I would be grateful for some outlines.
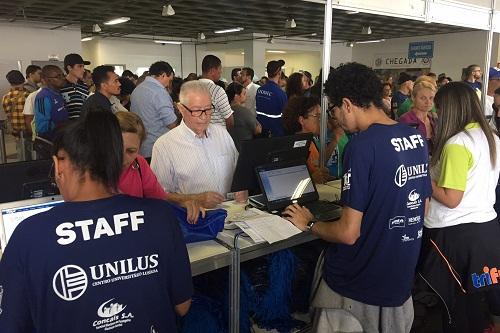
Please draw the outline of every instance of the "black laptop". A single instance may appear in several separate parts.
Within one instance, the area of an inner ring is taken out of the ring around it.
[[[329,221],[338,219],[341,215],[341,207],[333,203],[326,201],[319,201],[319,195],[306,164],[297,160],[296,162],[273,163],[268,165],[256,167],[257,178],[263,194],[262,199],[269,212],[280,212],[290,204],[295,203],[305,206],[309,209],[316,219],[323,221]]]

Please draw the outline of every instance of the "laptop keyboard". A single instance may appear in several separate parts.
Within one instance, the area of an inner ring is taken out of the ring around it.
[[[331,221],[339,219],[342,213],[341,207],[333,203],[326,201],[317,201],[309,203],[303,205],[308,208],[317,220],[324,221]]]

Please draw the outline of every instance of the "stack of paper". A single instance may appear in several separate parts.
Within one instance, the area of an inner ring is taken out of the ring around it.
[[[250,209],[247,214],[253,216],[239,221],[234,221],[235,224],[251,238],[256,243],[261,242],[264,240],[270,243],[280,241],[301,233],[301,231],[290,222],[279,216],[263,212],[256,209]]]

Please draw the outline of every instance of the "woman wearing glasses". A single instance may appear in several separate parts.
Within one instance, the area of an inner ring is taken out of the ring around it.
[[[283,112],[283,124],[287,134],[306,133],[311,133],[315,136],[320,135],[320,123],[321,113],[320,106],[317,99],[313,97],[294,96],[289,100]],[[320,155],[316,145],[313,141],[310,146],[309,156],[307,161],[308,167],[311,173],[314,182],[320,184],[326,183],[331,177],[328,172],[328,169],[319,166]],[[329,144],[326,149],[327,151],[327,156],[330,156],[335,148],[335,145]]]
[[[15,229],[0,263],[0,284],[3,288],[1,299],[0,332],[20,333],[43,332],[88,332],[98,330],[110,330],[117,327],[126,332],[176,332],[176,315],[185,315],[189,309],[193,290],[189,262],[183,236],[175,218],[164,201],[138,198],[117,194],[117,187],[123,164],[123,151],[122,134],[116,117],[108,112],[90,112],[86,117],[69,124],[61,130],[54,140],[54,159],[55,179],[65,202],[49,210],[26,219]]]

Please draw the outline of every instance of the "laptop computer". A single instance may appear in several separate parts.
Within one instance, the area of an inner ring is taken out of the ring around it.
[[[1,249],[0,254],[5,251],[5,249],[9,240],[17,226],[25,219],[33,215],[46,211],[63,202],[61,195],[52,197],[46,197],[42,198],[18,201],[3,203],[0,204],[0,247]]]
[[[257,176],[263,195],[263,200],[268,211],[271,212],[280,212],[293,202],[305,206],[309,209],[316,219],[323,221],[329,221],[338,219],[341,215],[341,207],[333,203],[325,201],[319,201],[319,195],[306,164],[304,162],[297,161],[293,162],[275,163],[257,167],[256,172]]]

